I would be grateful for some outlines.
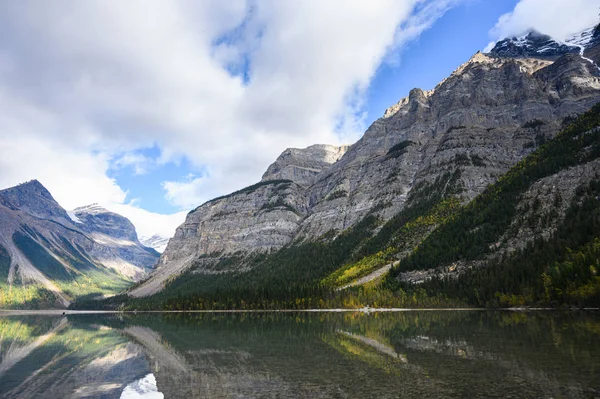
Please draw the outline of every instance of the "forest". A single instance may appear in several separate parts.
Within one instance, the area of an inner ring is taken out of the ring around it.
[[[577,188],[575,198],[567,205],[565,217],[559,217],[557,210],[563,199],[555,198],[550,212],[528,212],[528,220],[519,204],[522,196],[536,181],[572,167],[600,159],[600,104],[599,104],[573,121],[554,138],[545,142],[472,201],[463,206],[460,200],[460,164],[431,184],[415,188],[404,209],[385,223],[376,214],[382,207],[375,207],[360,223],[343,232],[331,231],[314,241],[288,246],[276,252],[248,256],[238,255],[221,258],[216,253],[211,267],[215,270],[235,270],[227,273],[202,274],[193,266],[183,274],[169,281],[164,290],[148,298],[130,298],[125,294],[99,301],[77,301],[75,308],[198,310],[209,309],[294,309],[350,307],[441,307],[600,306],[600,176],[596,175],[589,184]],[[501,254],[496,253],[494,244],[512,234],[511,227],[514,222],[536,224],[541,220],[548,226],[557,224],[550,238],[538,237],[520,250]],[[436,275],[420,284],[404,283],[398,278],[402,272],[435,268],[443,269],[456,262],[476,266],[452,276]],[[401,260],[387,276],[362,286],[339,290],[340,285],[396,260]],[[393,152],[400,152],[412,143],[405,142]]]

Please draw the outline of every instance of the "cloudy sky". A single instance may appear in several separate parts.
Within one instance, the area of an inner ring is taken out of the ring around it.
[[[187,211],[209,199],[257,182],[268,165],[287,147],[303,147],[316,143],[352,143],[360,137],[368,125],[415,86],[428,90],[476,52],[499,38],[521,34],[533,28],[561,39],[597,23],[600,0],[239,0],[124,1],[112,0],[27,0],[0,2],[0,189],[35,178],[42,182],[66,209],[97,202],[132,219],[140,235],[160,234],[170,236]]]

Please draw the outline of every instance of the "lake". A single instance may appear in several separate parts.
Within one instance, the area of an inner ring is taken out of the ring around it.
[[[0,316],[0,398],[367,398],[600,398],[600,316],[599,312],[437,311],[408,311],[379,313],[313,313],[309,312],[231,313],[152,313],[130,314],[22,315]]]

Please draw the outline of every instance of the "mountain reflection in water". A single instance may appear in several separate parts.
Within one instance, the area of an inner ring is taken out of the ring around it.
[[[395,313],[202,313],[104,314],[0,316],[0,398],[364,398],[433,397],[437,398],[490,397],[556,397],[587,398],[600,396],[600,314],[592,312],[550,312],[416,311]]]

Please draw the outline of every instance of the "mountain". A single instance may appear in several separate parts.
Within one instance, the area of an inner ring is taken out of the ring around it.
[[[160,253],[164,252],[165,249],[168,243],[169,239],[168,237],[163,237],[158,235],[154,235],[150,237],[142,237],[138,240],[145,246],[153,249]]]
[[[598,25],[568,37],[564,42],[558,41],[547,35],[534,31],[520,37],[516,37],[508,38],[498,41],[490,51],[489,55],[496,57],[503,57],[538,58],[554,60],[566,54],[578,54],[584,59],[593,64],[598,64],[600,60],[600,25]]]
[[[489,54],[477,53],[431,91],[414,89],[370,126],[360,140],[346,149],[340,159],[330,165],[323,165],[310,179],[298,171],[318,158],[312,149],[285,151],[267,171],[261,182],[223,197],[212,200],[191,211],[168,245],[150,279],[132,292],[133,296],[146,296],[159,292],[168,280],[186,270],[207,276],[226,273],[244,273],[257,267],[248,258],[313,241],[335,241],[370,215],[383,224],[406,210],[420,208],[425,210],[445,199],[454,198],[461,205],[469,203],[518,162],[557,134],[575,115],[583,113],[600,100],[600,74],[596,66],[580,55],[577,46],[564,45],[532,31],[523,39],[509,39],[499,42]],[[519,42],[524,51],[501,50],[515,47]],[[224,267],[221,262],[226,258],[235,260]]]
[[[207,202],[192,210],[167,246],[150,278],[125,295],[105,302],[106,306],[174,309],[387,306],[446,306],[599,305],[600,285],[597,281],[599,228],[597,199],[599,140],[600,71],[596,63],[600,47],[596,28],[575,36],[566,44],[535,32],[498,42],[489,54],[477,53],[429,92],[415,88],[369,127],[362,138],[346,149],[338,160],[315,171],[310,178],[299,172],[318,156],[310,149],[284,152],[259,183]]]
[[[525,35],[520,37],[507,38],[497,42],[489,54],[496,57],[505,57],[542,58],[555,59],[567,53],[575,54],[579,53],[579,47],[573,43],[562,43],[547,35],[534,31],[532,31]]]
[[[434,231],[391,271],[390,280],[413,283],[418,282],[421,288],[433,292],[441,292],[466,299],[472,304],[480,306],[568,305],[579,306],[597,306],[600,302],[600,277],[597,270],[600,265],[600,103],[567,127],[557,136],[519,163],[449,220]]]
[[[152,249],[144,247],[138,240],[133,225],[125,218],[97,206],[79,208],[72,212],[65,211],[54,199],[48,190],[36,179],[11,188],[0,190],[0,284],[2,293],[0,297],[0,308],[21,307],[67,306],[72,300],[81,296],[114,294],[148,274],[157,261],[159,254]]]
[[[585,30],[567,39],[568,43],[579,47],[580,51],[580,55],[590,62],[595,63],[597,67],[600,63],[600,24],[595,27]]]

